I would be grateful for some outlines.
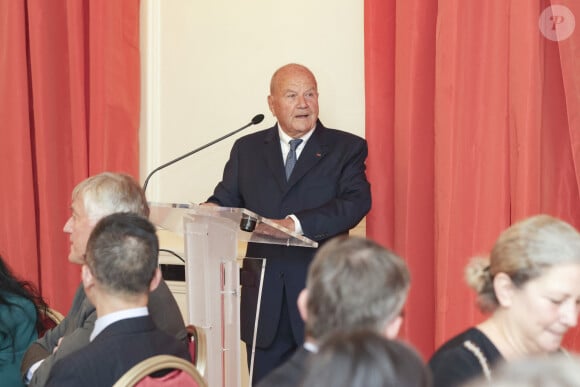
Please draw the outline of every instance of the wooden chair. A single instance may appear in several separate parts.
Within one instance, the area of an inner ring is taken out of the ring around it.
[[[186,325],[188,340],[188,345],[193,364],[194,364],[201,375],[205,376],[207,355],[206,341],[206,337],[204,331],[199,329],[193,325]]]
[[[51,308],[46,308],[45,313],[41,313],[42,322],[43,328],[42,330],[38,332],[38,336],[41,337],[49,330],[57,326],[64,318],[62,314],[56,310]]]
[[[46,312],[46,316],[51,320],[57,325],[64,319],[64,317],[61,313],[56,310],[51,308],[47,308]]]
[[[179,357],[168,355],[157,355],[142,361],[134,366],[123,375],[112,387],[156,387],[160,386],[169,387],[207,387],[207,383],[193,364]],[[154,377],[150,374],[166,369],[171,369],[173,370],[161,377]]]

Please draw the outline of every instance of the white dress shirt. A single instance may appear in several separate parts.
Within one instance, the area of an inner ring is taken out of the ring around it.
[[[284,132],[278,125],[278,129],[280,140],[280,144],[283,157],[283,163],[285,164],[287,156],[290,150],[290,142],[293,138]],[[315,128],[313,128],[299,139],[303,140],[296,149],[296,160],[298,160],[306,144],[313,133]],[[298,234],[302,235],[303,233],[302,227],[300,222],[294,214],[291,214],[286,217],[290,218],[294,221],[295,227],[294,231]]]

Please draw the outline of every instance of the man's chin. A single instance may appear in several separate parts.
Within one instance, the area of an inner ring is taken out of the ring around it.
[[[73,253],[70,253],[68,257],[69,262],[74,264],[81,265],[83,264],[83,261],[82,256],[79,256]]]
[[[561,343],[563,338],[561,335],[553,335],[556,337],[553,337],[543,343],[543,348],[545,352],[550,353],[558,351],[561,347]]]
[[[294,132],[298,133],[302,135],[310,131],[315,125],[309,121],[304,120],[304,122],[299,122],[297,123],[295,122],[292,128]]]

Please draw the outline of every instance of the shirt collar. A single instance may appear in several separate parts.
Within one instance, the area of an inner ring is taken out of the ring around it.
[[[294,138],[291,137],[282,130],[279,124],[277,126],[280,139],[285,145],[289,146],[289,142]],[[316,126],[309,131],[301,137],[299,138],[303,140],[303,141],[300,145],[301,147],[304,146],[309,139],[312,135]]]
[[[94,328],[90,336],[91,343],[105,328],[114,323],[121,320],[132,318],[140,317],[149,315],[147,307],[140,307],[136,308],[127,309],[111,313],[98,318],[95,322]]]

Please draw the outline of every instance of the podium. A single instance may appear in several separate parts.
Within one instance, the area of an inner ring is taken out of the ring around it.
[[[189,323],[202,330],[206,337],[207,353],[205,377],[209,386],[241,387],[240,312],[240,279],[237,250],[240,242],[275,244],[317,248],[317,243],[285,228],[246,209],[210,206],[199,206],[190,204],[150,203],[150,219],[159,229],[164,229],[183,237],[185,257],[185,279],[186,283]],[[257,269],[258,293],[254,331],[254,339],[256,335],[263,278],[268,257],[252,258]],[[251,357],[253,363],[254,341]],[[253,375],[250,367],[250,382]]]

